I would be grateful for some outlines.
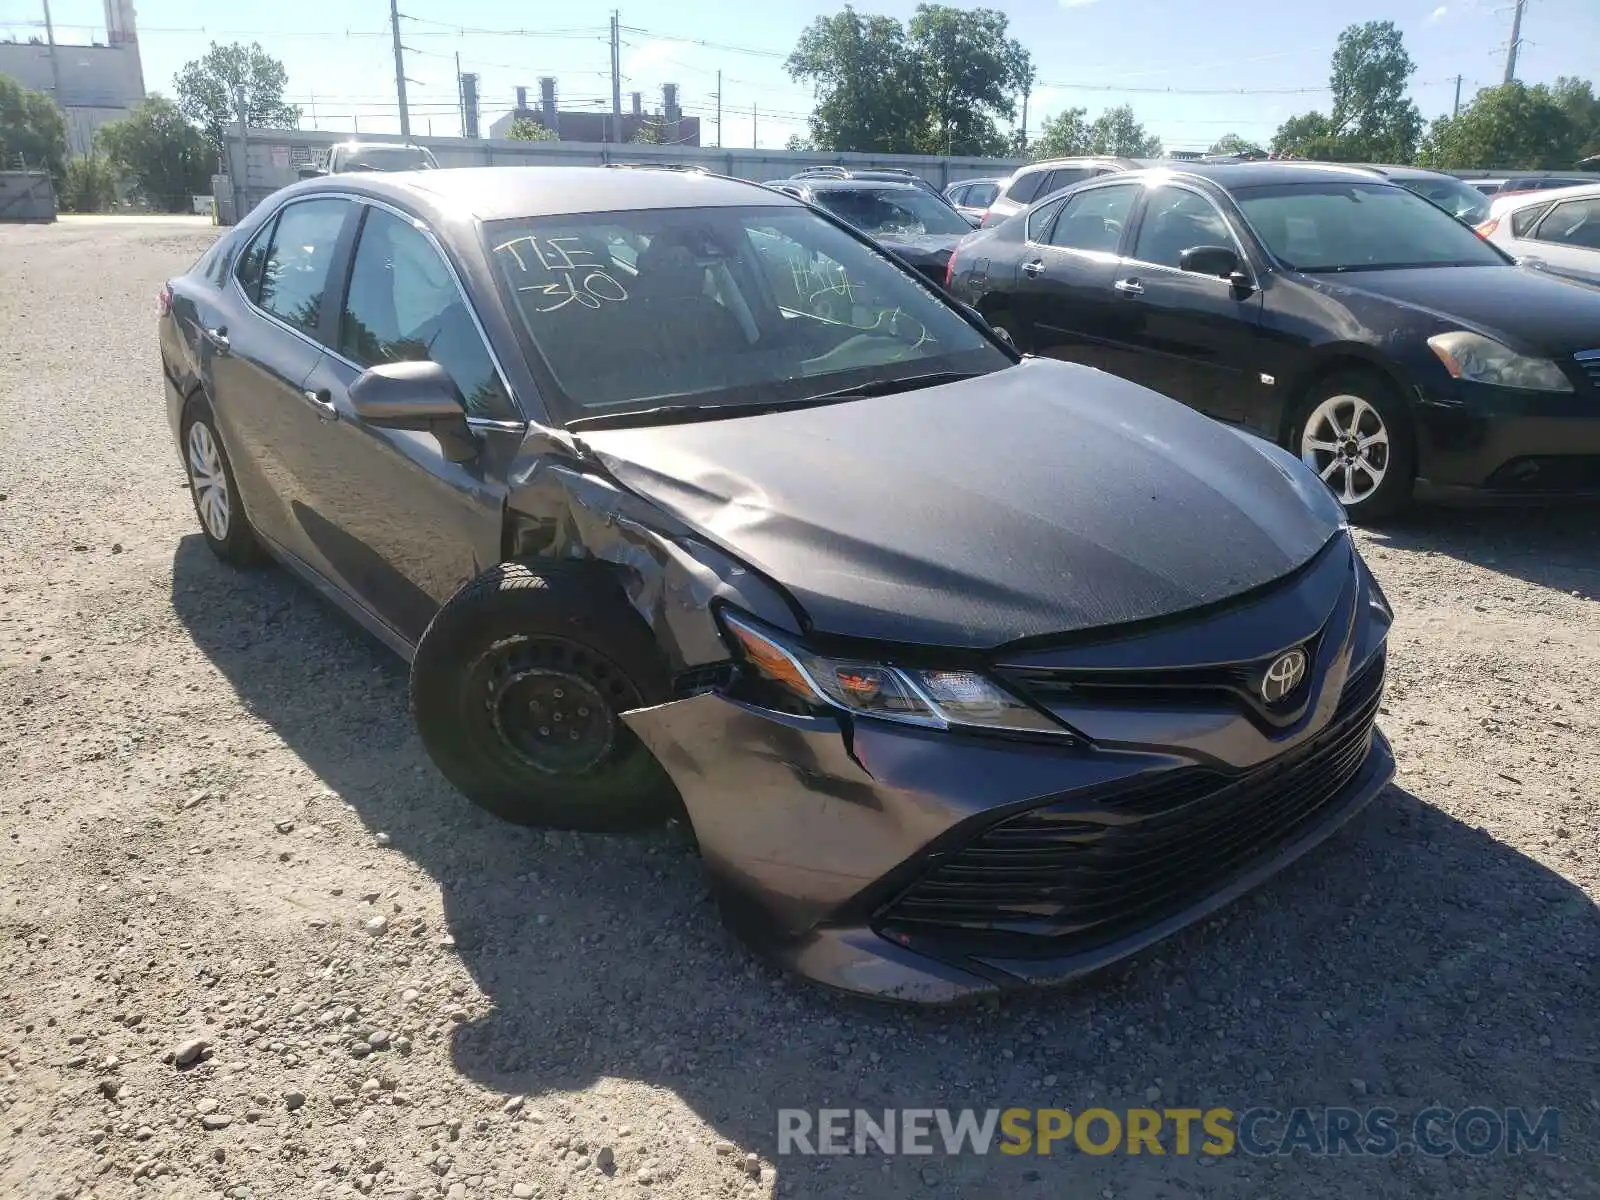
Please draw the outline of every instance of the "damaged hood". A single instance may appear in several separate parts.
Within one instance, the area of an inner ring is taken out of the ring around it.
[[[1313,475],[1288,455],[1152,392],[1099,371],[1046,360],[1029,360],[997,373],[933,388],[788,412],[646,428],[584,431],[582,440],[618,481],[789,590],[815,631],[832,635],[975,649],[1027,638],[1156,618],[1212,603],[1279,578],[1307,562],[1342,525],[1340,509]]]

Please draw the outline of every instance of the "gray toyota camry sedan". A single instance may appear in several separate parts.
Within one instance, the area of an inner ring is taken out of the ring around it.
[[[1296,457],[1141,387],[1088,368],[1019,356],[960,303],[840,222],[772,189],[711,175],[647,170],[504,168],[335,177],[297,184],[272,196],[162,292],[160,338],[169,414],[205,541],[236,568],[276,559],[408,660],[418,733],[441,771],[468,799],[514,822],[615,830],[682,816],[692,828],[726,918],[758,951],[834,988],[934,1003],[1071,978],[1128,954],[1215,910],[1313,847],[1386,785],[1394,762],[1376,723],[1391,614],[1327,488]]]

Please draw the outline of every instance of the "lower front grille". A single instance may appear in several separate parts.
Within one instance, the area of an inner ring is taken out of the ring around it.
[[[1313,743],[1240,777],[1202,768],[1176,770],[1136,789],[1031,810],[997,823],[937,865],[882,912],[876,926],[884,935],[913,945],[924,937],[954,951],[1008,957],[1043,957],[1090,949],[1174,912],[1216,888],[1293,835],[1354,778],[1367,758],[1382,688],[1384,663],[1381,655],[1348,683],[1333,722]]]

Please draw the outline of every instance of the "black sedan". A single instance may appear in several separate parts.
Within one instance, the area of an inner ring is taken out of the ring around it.
[[[787,181],[780,189],[813,204],[849,223],[935,282],[943,284],[952,253],[963,238],[973,233],[972,224],[943,199],[905,183],[806,178]]]
[[[1413,192],[1357,169],[1280,162],[1131,172],[1083,184],[963,243],[952,264],[951,287],[959,298],[978,307],[1023,350],[1093,364],[1290,447],[1335,490],[1355,520],[1390,515],[1420,490],[1504,501],[1600,493],[1600,292],[1517,267],[1510,258]]]
[[[1019,358],[970,313],[839,221],[760,186],[715,177],[593,169],[503,168],[329,179],[280,191],[164,291],[160,339],[169,413],[206,543],[229,565],[277,559],[410,661],[414,718],[437,767],[472,801],[514,822],[613,830],[686,815],[729,921],[766,955],[840,989],[932,1002],[1073,976],[1119,958],[1213,911],[1320,841],[1386,784],[1394,761],[1376,725],[1391,615],[1327,489],[1295,457],[1142,388],[1081,367]]]

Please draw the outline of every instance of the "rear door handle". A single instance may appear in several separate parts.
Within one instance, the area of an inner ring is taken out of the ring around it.
[[[213,328],[202,327],[203,336],[219,351],[225,353],[230,350],[231,344],[226,326],[220,326]]]
[[[1146,288],[1136,279],[1117,280],[1114,284],[1115,290],[1123,294],[1136,295],[1143,295]]]
[[[321,389],[307,389],[303,391],[303,397],[327,419],[338,419],[338,413],[333,402],[331,391],[325,387]]]
[[[1023,264],[1021,269],[1023,273],[1031,277],[1036,277],[1043,274],[1045,270],[1045,266],[1043,260],[1035,260]]]

